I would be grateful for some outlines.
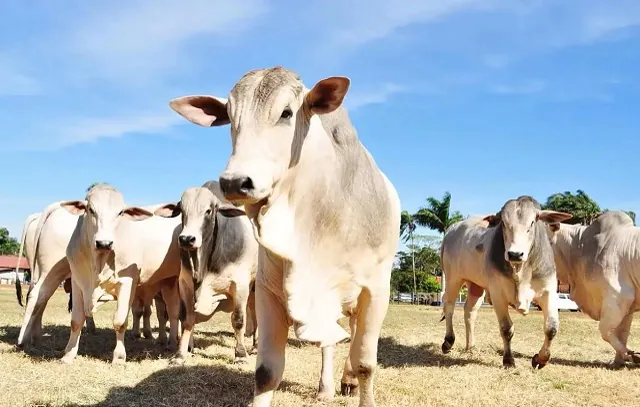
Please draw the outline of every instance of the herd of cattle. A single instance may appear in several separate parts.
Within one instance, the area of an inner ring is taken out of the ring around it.
[[[389,302],[391,270],[399,239],[400,207],[398,193],[360,141],[342,103],[351,83],[347,77],[330,77],[307,89],[296,74],[281,67],[247,72],[231,90],[228,99],[202,95],[187,96],[171,100],[170,107],[191,122],[203,126],[231,125],[232,155],[219,179],[184,191],[177,202],[140,207],[126,205],[122,194],[111,185],[99,184],[89,189],[84,200],[56,202],[25,220],[21,242],[33,271],[17,346],[38,345],[42,334],[42,316],[47,303],[61,282],[70,294],[71,331],[62,361],[71,364],[77,354],[82,326],[95,331],[92,315],[100,305],[113,300],[117,303],[113,324],[116,335],[113,363],[126,362],[125,333],[130,309],[133,315],[133,334],[139,338],[141,317],[144,337],[150,338],[151,303],[155,301],[159,328],[159,342],[177,352],[172,363],[183,363],[192,349],[194,325],[208,320],[219,310],[230,314],[235,337],[235,362],[245,361],[249,353],[257,352],[253,407],[269,406],[283,376],[288,329],[293,326],[297,338],[320,346],[323,360],[317,397],[330,400],[334,395],[333,352],[336,344],[351,340],[341,379],[341,394],[359,395],[361,407],[374,406],[373,375],[377,361],[378,340]],[[544,314],[544,343],[531,362],[540,369],[550,360],[550,345],[559,328],[556,280],[571,284],[572,297],[586,314],[600,322],[601,335],[616,351],[615,363],[640,362],[640,356],[626,347],[632,315],[640,303],[640,232],[625,212],[605,212],[590,226],[562,224],[572,215],[543,209],[532,197],[524,196],[507,201],[496,215],[472,217],[452,225],[445,234],[441,251],[445,279],[444,312],[446,331],[442,352],[449,353],[455,340],[452,324],[453,309],[461,285],[468,284],[469,294],[464,307],[467,350],[474,346],[474,323],[485,292],[491,297],[504,343],[503,365],[514,366],[510,343],[514,332],[508,307],[527,315],[531,301],[536,299]],[[343,317],[349,317],[350,335],[337,322]],[[252,349],[245,347],[244,336],[254,336]],[[23,301],[19,283],[18,300]]]

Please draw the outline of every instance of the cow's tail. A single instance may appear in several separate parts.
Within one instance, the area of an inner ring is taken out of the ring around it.
[[[444,257],[445,245],[444,238],[443,240],[440,247],[440,257],[441,263],[442,273],[443,277],[445,272],[444,267]],[[442,306],[442,313],[439,322],[445,321],[444,305],[443,303]],[[443,291],[446,287],[442,287]]]
[[[32,264],[32,272],[27,297],[35,284],[39,280],[40,276],[40,272],[37,261],[38,257],[38,253],[40,238],[41,233],[44,226],[50,215],[56,210],[60,208],[60,204],[65,201],[59,201],[51,204],[43,211],[40,217],[36,230],[34,238],[34,242],[33,259],[28,259]]]
[[[21,236],[21,240],[19,252],[15,270],[15,282],[17,299],[20,306],[23,307],[22,294],[22,285],[19,278],[19,271],[25,244],[27,232],[30,225],[36,217],[40,215],[40,213],[35,213],[28,216],[23,224],[23,228]],[[27,255],[27,260],[31,268],[33,268],[32,259],[29,259]]]

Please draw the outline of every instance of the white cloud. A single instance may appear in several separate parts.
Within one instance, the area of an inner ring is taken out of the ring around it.
[[[505,84],[491,86],[489,89],[490,92],[500,94],[531,94],[538,93],[542,91],[546,88],[545,82],[541,80],[531,80],[525,82],[521,84],[511,85],[503,85]]]
[[[266,0],[249,0],[238,2],[229,2],[221,0],[193,0],[178,2],[166,0],[128,2],[126,6],[112,7],[106,10],[96,10],[79,25],[71,30],[69,50],[72,54],[86,59],[97,73],[116,79],[142,80],[156,73],[163,72],[187,63],[183,47],[189,39],[204,34],[218,38],[227,38],[247,29],[255,19],[264,14],[267,9]]]
[[[399,29],[417,23],[425,23],[435,21],[457,13],[489,6],[495,1],[489,0],[405,0],[398,3],[384,0],[358,0],[338,4],[341,10],[339,15],[346,17],[346,21],[342,21],[332,34],[332,43],[342,46],[358,46],[387,36]]]
[[[25,73],[20,71],[17,67],[10,63],[10,60],[7,56],[0,54],[0,97],[5,96],[25,96],[34,95],[40,93],[40,87],[37,81],[33,78]]]
[[[375,89],[366,91],[356,91],[349,93],[345,99],[345,103],[348,109],[355,110],[371,104],[378,104],[386,102],[392,95],[406,91],[404,86],[392,83],[383,83]]]
[[[58,135],[54,142],[56,148],[64,147],[76,144],[94,142],[100,139],[107,138],[119,138],[129,134],[161,134],[184,120],[178,115],[173,112],[168,112],[164,114],[137,114],[134,116],[127,116],[104,118],[83,118],[74,120],[74,124],[61,126],[53,132]]]

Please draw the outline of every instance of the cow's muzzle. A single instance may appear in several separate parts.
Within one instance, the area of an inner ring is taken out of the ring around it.
[[[181,248],[188,251],[196,250],[197,248],[195,244],[196,242],[196,238],[195,236],[187,235],[181,235],[178,237],[178,241]]]
[[[222,175],[219,179],[220,187],[226,199],[232,201],[242,201],[252,196],[255,189],[253,181],[249,176],[228,176]]]
[[[95,243],[95,247],[97,250],[108,251],[113,249],[113,241],[107,240],[97,240]]]

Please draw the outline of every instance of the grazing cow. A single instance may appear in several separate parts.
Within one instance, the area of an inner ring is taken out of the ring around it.
[[[26,342],[39,346],[42,335],[42,316],[49,300],[55,291],[64,280],[64,291],[70,295],[68,308],[70,312],[72,302],[71,271],[66,256],[66,251],[79,217],[75,216],[62,209],[60,205],[63,201],[51,203],[41,214],[33,214],[28,217],[23,227],[23,239],[26,255],[32,271],[24,317],[17,343],[18,348],[22,348]],[[143,312],[142,308],[134,308],[134,337],[136,332],[135,328]],[[93,317],[88,316],[86,321],[87,331],[91,333],[96,331]],[[95,307],[114,299],[111,295],[104,293]],[[165,337],[164,326],[160,326],[159,335]],[[149,317],[145,316],[145,326],[149,326]],[[145,332],[145,337],[150,337],[152,331]],[[18,292],[19,300],[22,295]]]
[[[514,333],[508,307],[511,306],[524,315],[528,313],[531,301],[536,298],[544,314],[545,340],[540,352],[532,357],[533,368],[543,368],[550,360],[550,345],[559,327],[557,304],[557,282],[553,253],[544,223],[558,222],[571,218],[569,214],[541,209],[537,201],[527,195],[507,201],[497,214],[484,217],[472,217],[455,223],[446,231],[441,248],[441,260],[446,279],[443,310],[446,321],[446,332],[441,351],[448,354],[455,341],[452,320],[455,303],[461,285],[465,282],[471,283],[465,307],[465,323],[467,339],[467,349],[471,349],[475,342],[474,327],[478,309],[485,289],[490,293],[504,345],[503,365],[507,367],[515,366],[510,344]]]
[[[343,385],[353,386],[356,376],[360,387],[360,406],[374,406],[373,377],[377,361],[378,340],[389,302],[391,268],[399,240],[400,202],[396,190],[361,143],[342,103],[351,82],[347,77],[331,77],[320,81],[310,90],[304,86],[298,75],[281,67],[249,71],[233,86],[228,99],[207,96],[187,96],[171,100],[170,106],[189,121],[204,126],[231,125],[232,154],[219,181],[225,197],[234,203],[242,203],[254,227],[254,233],[260,245],[258,273],[256,279],[256,306],[259,334],[253,406],[268,406],[282,379],[288,330],[292,323],[297,338],[326,348],[344,340],[350,336],[336,321],[344,315],[358,318],[351,333],[350,362],[345,363]]]
[[[610,211],[602,214],[589,226],[554,223],[549,225],[558,278],[561,283],[569,283],[571,297],[585,314],[599,322],[599,328],[602,338],[612,346],[616,352],[614,365],[621,365],[628,361],[640,364],[640,353],[627,349],[627,341],[634,312],[640,309],[640,228],[633,226],[633,220],[623,211]]]
[[[183,331],[178,352],[173,363],[183,363],[188,355],[188,347],[194,324],[209,320],[216,311],[231,312],[231,319],[236,341],[234,363],[246,361],[247,351],[244,342],[248,303],[258,266],[258,244],[253,235],[252,226],[244,211],[223,200],[219,191],[218,182],[207,182],[203,187],[189,188],[183,193],[180,202],[167,204],[157,209],[154,214],[164,217],[176,217],[181,214],[182,228],[178,241],[181,251],[181,268],[179,282],[180,297],[186,312],[183,324]],[[253,332],[255,343],[255,328]]]
[[[117,308],[114,316],[113,325],[116,332],[116,344],[113,354],[113,363],[124,363],[126,359],[124,340],[129,310],[136,296],[143,298],[143,304],[161,290],[166,302],[170,320],[170,340],[173,348],[177,345],[179,302],[177,283],[180,265],[178,248],[173,243],[180,226],[177,220],[154,217],[151,211],[138,207],[126,207],[121,193],[111,186],[104,184],[98,184],[88,191],[85,200],[64,202],[59,204],[73,215],[80,215],[67,249],[67,258],[71,268],[73,292],[73,305],[70,337],[62,361],[70,364],[77,354],[80,330],[86,316],[92,315],[97,297],[103,290],[117,298]]]

